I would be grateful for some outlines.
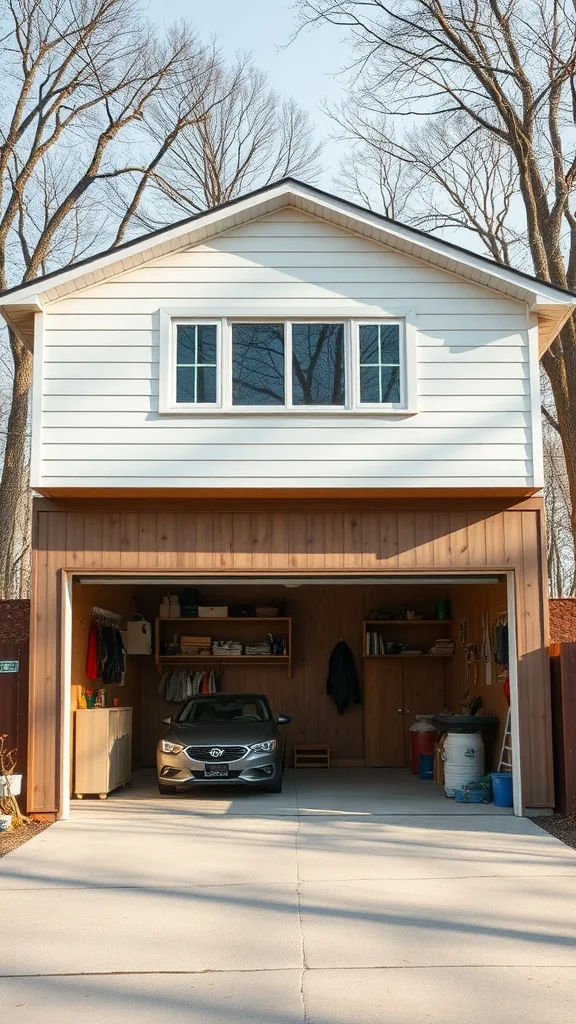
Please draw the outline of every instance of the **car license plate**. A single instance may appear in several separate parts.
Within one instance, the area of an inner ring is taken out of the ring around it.
[[[213,763],[205,763],[205,778],[217,778],[228,777],[229,773],[229,764]]]

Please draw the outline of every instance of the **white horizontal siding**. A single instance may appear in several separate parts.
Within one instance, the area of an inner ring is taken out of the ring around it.
[[[415,439],[410,443],[382,444],[358,441],[353,444],[329,442],[325,443],[301,442],[286,445],[287,450],[276,442],[272,444],[257,442],[250,444],[242,443],[231,446],[223,439],[219,444],[175,443],[166,438],[154,444],[134,442],[122,434],[122,439],[114,443],[114,457],[118,460],[135,460],[143,463],[147,460],[165,459],[167,463],[206,461],[216,465],[229,456],[231,447],[234,460],[244,464],[257,464],[261,461],[272,461],[279,456],[283,461],[323,463],[333,461],[392,463],[400,459],[404,462],[421,462],[434,457],[436,445],[427,446],[425,442]],[[442,459],[451,462],[473,458],[485,461],[506,460],[530,460],[531,445],[523,443],[481,443],[455,444],[443,442]],[[102,452],[101,444],[84,444],[75,441],[71,443],[44,443],[44,459],[48,462],[54,460],[79,460],[91,463],[100,460]]]
[[[241,487],[248,480],[251,487],[505,487],[529,485],[533,477],[527,308],[521,303],[490,292],[471,282],[288,209],[215,238],[189,251],[173,252],[51,304],[46,310],[44,330],[41,471],[35,483],[42,486]],[[380,316],[399,306],[415,308],[418,334],[418,414],[411,416],[281,414],[168,417],[158,416],[159,308],[188,309],[190,316]]]
[[[148,424],[142,422],[140,426],[123,425],[120,433],[117,425],[111,428],[103,422],[90,426],[76,426],[72,437],[69,427],[44,427],[44,442],[47,446],[115,444],[147,446],[160,445],[180,445],[190,449],[196,444],[211,448],[231,444],[239,458],[238,446],[251,445],[259,450],[269,445],[280,446],[319,445],[324,449],[322,454],[327,457],[326,449],[342,450],[343,446],[369,446],[374,448],[383,446],[383,434],[381,426],[366,426],[356,420],[355,425],[348,429],[332,424],[328,426],[313,424],[301,426],[299,421],[287,432],[285,426],[271,426],[267,420],[266,445],[262,445],[261,430],[256,427],[249,428],[239,425],[226,432],[218,431],[222,439],[206,443],[207,431],[214,432],[209,421],[204,420],[202,426],[188,427],[179,416],[177,422]],[[457,443],[451,427],[410,427],[401,422],[395,428],[387,429],[385,447],[401,445],[423,445],[459,447],[463,445],[529,445],[529,426],[473,427],[460,426]],[[84,416],[82,422],[95,417]]]
[[[123,459],[86,461],[81,464],[88,469],[88,476],[95,475],[121,479],[126,486],[133,477],[172,478],[187,482],[192,487],[196,477],[234,479],[238,481],[264,476],[271,480],[279,478],[278,462],[262,460],[243,462],[239,460],[199,461],[190,460],[172,461],[149,457],[141,460]],[[436,477],[451,478],[453,482],[470,473],[470,461],[442,461],[424,460],[420,462],[380,461],[377,479],[411,481],[418,479],[433,481]],[[374,480],[375,467],[372,461],[355,458],[351,460],[337,460],[324,472],[332,476],[352,480],[359,478]],[[511,475],[530,476],[530,462],[507,460],[489,463],[490,475],[502,482]],[[318,463],[287,460],[282,462],[282,475],[314,481],[318,474]],[[70,464],[68,460],[44,460],[46,476],[64,476]]]
[[[74,438],[80,441],[97,441],[112,442],[118,439],[118,428],[139,430],[143,441],[153,443],[159,431],[163,434],[178,432],[178,439],[192,440],[198,431],[214,430],[214,418],[210,416],[196,416],[192,425],[180,417],[127,411],[114,413],[114,426],[110,427],[110,412],[82,410],[81,417],[72,409],[46,412],[43,417],[45,442],[70,442],[68,431],[75,428]],[[479,440],[486,437],[486,431],[506,432],[513,428],[521,428],[521,440],[529,440],[530,420],[526,412],[471,412],[443,412],[420,412],[415,425],[412,416],[390,418],[386,423],[386,430],[396,443],[400,436],[411,437],[425,432],[434,438],[433,443],[441,443],[441,439],[432,433],[439,428],[450,433],[456,428],[468,441],[474,432]],[[364,443],[380,442],[382,437],[382,422],[378,416],[348,417],[344,426],[340,417],[336,414],[331,416],[315,417],[299,416],[287,434],[285,417],[279,415],[266,417],[267,439],[273,438],[275,442],[289,444],[304,432],[307,438],[325,438],[325,432],[330,431],[335,443],[340,440],[345,441],[360,431],[364,436]],[[259,440],[260,425],[246,426],[244,417],[235,417],[232,431],[228,427],[227,434],[230,443]],[[517,431],[513,438],[507,432],[504,441],[518,440]],[[77,437],[80,430],[91,436]]]

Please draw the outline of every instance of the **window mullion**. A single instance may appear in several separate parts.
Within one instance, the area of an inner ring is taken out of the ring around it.
[[[194,325],[194,402],[198,403],[198,325]]]
[[[220,325],[220,400],[222,408],[228,410],[232,409],[232,339],[231,326],[227,318],[222,318]]]
[[[381,325],[378,325],[378,365],[379,403],[382,404],[383,400],[382,375],[382,329]]]
[[[285,359],[284,364],[285,370],[284,374],[285,380],[285,407],[289,409],[293,408],[292,379],[292,369],[293,365],[292,352],[292,325],[291,321],[284,321],[284,337]]]

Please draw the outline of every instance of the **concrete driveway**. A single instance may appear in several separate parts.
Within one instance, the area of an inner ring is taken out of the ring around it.
[[[291,775],[281,796],[224,791],[159,799],[145,774],[127,794],[75,804],[72,819],[57,824],[0,862],[0,1015],[11,1024],[157,1024],[413,1024],[415,1020],[438,1024],[540,1024],[542,1019],[558,1024],[574,1020],[573,978],[576,965],[576,853],[528,822],[487,808],[457,808],[434,787],[401,773],[338,770]]]

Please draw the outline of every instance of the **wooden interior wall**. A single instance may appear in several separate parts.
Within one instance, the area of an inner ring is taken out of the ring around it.
[[[202,602],[210,605],[286,601],[286,614],[293,617],[293,673],[290,679],[285,666],[247,666],[223,664],[222,688],[229,692],[264,692],[269,696],[273,709],[290,715],[294,719],[286,731],[289,758],[294,744],[326,743],[330,745],[333,763],[343,765],[364,765],[364,708],[351,705],[341,717],[325,692],[329,655],[341,636],[352,649],[361,682],[363,677],[362,622],[374,609],[389,609],[397,613],[404,602],[411,602],[425,617],[433,617],[436,601],[449,595],[447,586],[419,588],[398,586],[305,585],[295,588],[265,586],[201,588]],[[153,657],[129,656],[125,687],[106,687],[107,695],[120,697],[122,704],[134,707],[135,765],[153,766],[163,717],[175,713],[179,705],[166,702],[158,692],[159,676]],[[139,611],[150,621],[154,620],[165,588],[148,586],[78,585],[74,587],[74,619],[77,598],[81,621],[74,628],[73,680],[79,679],[84,671],[90,609],[94,603],[125,615],[132,612],[132,596],[136,597]],[[242,626],[236,632],[231,622],[229,633],[231,638],[242,635]],[[406,642],[406,626],[397,632],[398,640]],[[435,637],[427,630],[424,639],[432,642]],[[270,627],[262,625],[262,639]]]
[[[34,513],[30,703],[29,806],[34,813],[54,813],[62,806],[59,785],[61,754],[62,651],[61,644],[62,571],[133,571],[243,573],[356,573],[478,571],[514,570],[515,583],[522,769],[525,806],[553,807],[550,693],[545,586],[542,501],[533,498],[506,509],[495,500],[445,501],[355,501],[278,502],[254,499],[251,503],[152,502],[110,502],[104,498],[99,502],[37,500]]]
[[[453,711],[459,713],[466,691],[481,697],[485,711],[496,716],[499,722],[498,729],[485,735],[487,770],[496,770],[509,706],[504,693],[503,682],[499,677],[504,673],[491,658],[492,683],[488,686],[485,662],[477,662],[467,670],[465,652],[460,642],[460,620],[467,617],[470,643],[480,644],[482,640],[482,614],[487,611],[489,615],[491,645],[493,654],[493,630],[499,613],[507,610],[507,590],[505,582],[497,584],[450,586],[450,597],[453,615],[452,636],[455,642],[455,657],[446,663],[446,698]]]
[[[74,764],[74,712],[77,707],[82,687],[97,690],[102,683],[91,680],[86,676],[86,655],[92,608],[97,606],[128,618],[132,613],[132,593],[130,588],[101,585],[86,585],[74,584],[73,590],[72,652],[71,665],[72,694],[71,699],[72,730],[71,735],[71,759]],[[119,686],[109,685],[105,686],[107,703],[112,704],[114,697],[119,697],[122,706],[134,708],[134,719],[139,723],[141,700],[141,688],[136,658],[128,658],[125,672],[124,684]],[[140,740],[140,728],[133,730],[133,767],[138,768],[141,763],[139,744]]]

